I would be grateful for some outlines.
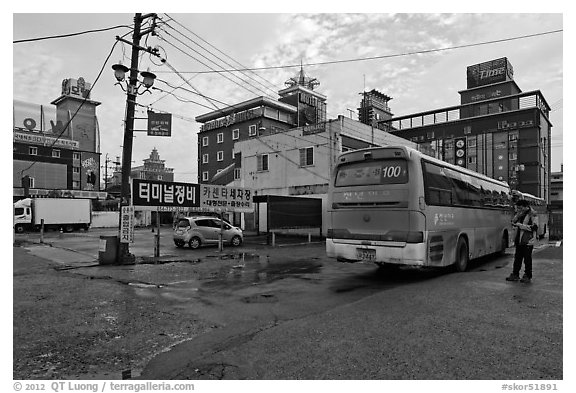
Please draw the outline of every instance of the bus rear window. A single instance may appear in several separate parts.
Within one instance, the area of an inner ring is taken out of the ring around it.
[[[335,184],[336,187],[348,186],[369,185],[400,184],[408,183],[408,173],[406,160],[397,159],[391,160],[367,161],[345,164],[339,167],[336,175]]]

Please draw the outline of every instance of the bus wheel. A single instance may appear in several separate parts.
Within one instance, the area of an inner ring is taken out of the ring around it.
[[[454,267],[457,272],[462,272],[466,271],[468,264],[468,247],[466,242],[464,238],[460,237],[457,244],[456,253],[456,261]]]
[[[501,247],[499,251],[497,252],[501,255],[505,253],[505,251],[508,247],[508,242],[509,244],[508,238],[508,234],[506,233],[502,234]]]

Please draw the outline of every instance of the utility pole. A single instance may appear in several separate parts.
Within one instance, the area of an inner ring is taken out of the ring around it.
[[[121,195],[119,221],[119,232],[121,227],[122,213],[122,207],[130,205],[130,184],[129,180],[131,169],[134,121],[135,115],[136,98],[138,93],[138,69],[139,51],[146,49],[140,47],[140,41],[143,36],[153,32],[154,25],[145,31],[141,32],[141,27],[142,21],[150,17],[156,17],[156,14],[146,14],[136,13],[134,19],[134,29],[131,46],[132,46],[129,80],[127,87],[126,110],[126,114],[123,144],[122,164]],[[135,256],[129,252],[129,243],[119,242],[118,257],[118,264],[131,264],[135,262]]]

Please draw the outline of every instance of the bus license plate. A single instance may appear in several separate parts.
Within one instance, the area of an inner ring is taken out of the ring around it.
[[[356,249],[356,254],[358,259],[369,261],[374,261],[376,258],[376,251],[373,249]]]

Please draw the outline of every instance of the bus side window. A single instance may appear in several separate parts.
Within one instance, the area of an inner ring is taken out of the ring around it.
[[[439,167],[426,163],[424,164],[425,178],[425,191],[426,203],[429,205],[436,205],[451,206],[453,201],[452,194],[453,194],[451,181],[442,173]]]

